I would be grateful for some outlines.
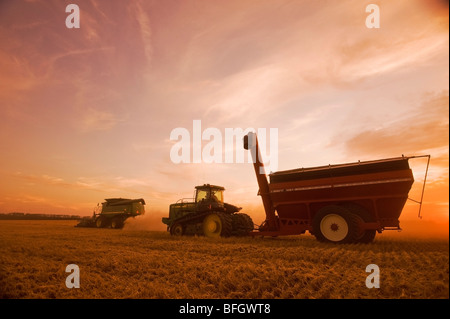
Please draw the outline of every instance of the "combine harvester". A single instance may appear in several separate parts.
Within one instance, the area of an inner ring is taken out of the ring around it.
[[[255,133],[250,133],[244,137],[244,148],[251,151],[256,175],[259,187],[258,193],[261,197],[266,215],[266,219],[258,229],[250,233],[253,236],[270,236],[295,235],[302,234],[308,231],[320,241],[338,243],[368,243],[374,240],[376,232],[380,233],[385,230],[400,230],[399,217],[408,198],[408,194],[414,182],[413,174],[409,166],[408,160],[414,158],[427,157],[428,159],[421,200],[415,202],[420,203],[419,218],[430,158],[430,155],[393,158],[371,161],[297,169],[276,172],[269,175],[270,184],[264,171],[264,164],[260,161],[261,157],[257,138]]]
[[[145,203],[144,199],[109,198],[104,201],[101,206],[98,204],[91,217],[85,217],[74,227],[84,227],[109,228],[119,229],[123,228],[126,220],[131,217],[135,217],[139,215],[144,215],[145,211]]]

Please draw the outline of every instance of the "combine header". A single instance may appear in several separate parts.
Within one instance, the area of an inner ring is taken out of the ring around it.
[[[304,233],[308,231],[320,241],[339,243],[369,243],[375,238],[376,232],[380,233],[385,230],[400,230],[399,217],[408,198],[408,194],[414,181],[413,175],[408,162],[410,158],[428,157],[427,172],[430,155],[411,157],[403,157],[361,162],[288,170],[269,174],[270,184],[266,176],[261,158],[256,134],[250,133],[244,137],[244,148],[252,151],[254,167],[259,187],[259,194],[262,199],[266,215],[266,219],[257,231],[252,232],[251,235],[269,236],[296,235]]]

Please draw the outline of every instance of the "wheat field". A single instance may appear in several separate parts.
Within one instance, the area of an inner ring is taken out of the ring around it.
[[[124,229],[120,230],[105,229],[75,228],[76,221],[0,221],[0,298],[97,298],[170,299],[181,298],[265,299],[269,298],[292,299],[308,299],[367,298],[371,299],[412,298],[449,298],[449,248],[448,239],[431,239],[391,238],[383,235],[377,237],[374,243],[368,245],[360,244],[338,245],[319,243],[311,235],[273,238],[229,238],[213,239],[201,237],[172,237],[166,232]],[[366,288],[366,266],[370,264],[377,264],[380,270],[380,288]],[[65,270],[68,264],[77,264],[80,270],[80,288],[67,288],[65,282],[68,275]]]

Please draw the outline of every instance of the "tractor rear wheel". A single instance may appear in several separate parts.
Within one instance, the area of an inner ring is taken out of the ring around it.
[[[202,224],[203,234],[208,237],[216,238],[221,237],[229,237],[232,233],[232,218],[230,215],[218,212],[209,214],[205,217]]]
[[[345,208],[340,206],[331,205],[323,208],[315,215],[313,222],[313,231],[316,239],[322,242],[343,243],[354,243],[360,234],[358,217]]]
[[[232,235],[235,236],[243,236],[247,235],[254,229],[254,225],[253,221],[249,215],[242,213],[232,214]]]

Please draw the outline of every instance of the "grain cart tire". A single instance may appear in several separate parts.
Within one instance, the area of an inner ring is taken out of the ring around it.
[[[376,236],[376,230],[366,230],[357,240],[357,242],[364,243],[372,243]]]
[[[124,227],[124,222],[122,218],[120,217],[116,217],[112,219],[111,224],[111,228],[116,229],[120,229]]]
[[[254,229],[254,225],[253,221],[249,215],[242,213],[232,214],[232,235],[235,236],[245,236]]]
[[[317,240],[322,242],[343,243],[355,243],[360,232],[359,227],[358,217],[345,208],[340,206],[331,205],[321,208],[314,217],[313,224],[314,234]]]
[[[204,219],[202,225],[203,234],[208,237],[216,238],[221,237],[227,237],[231,236],[232,232],[232,218],[230,215],[218,212],[207,215]]]
[[[373,222],[377,221],[375,219],[367,210],[360,206],[355,204],[347,204],[343,206],[348,209],[350,212],[354,214],[364,222]],[[361,231],[361,232],[356,240],[356,242],[363,243],[372,243],[376,235],[376,230],[368,229],[370,230]]]
[[[106,219],[103,217],[98,217],[96,221],[95,222],[96,227],[99,228],[104,228],[106,225]]]
[[[173,236],[181,236],[183,235],[185,230],[182,224],[180,223],[174,223],[170,228],[170,234]]]

